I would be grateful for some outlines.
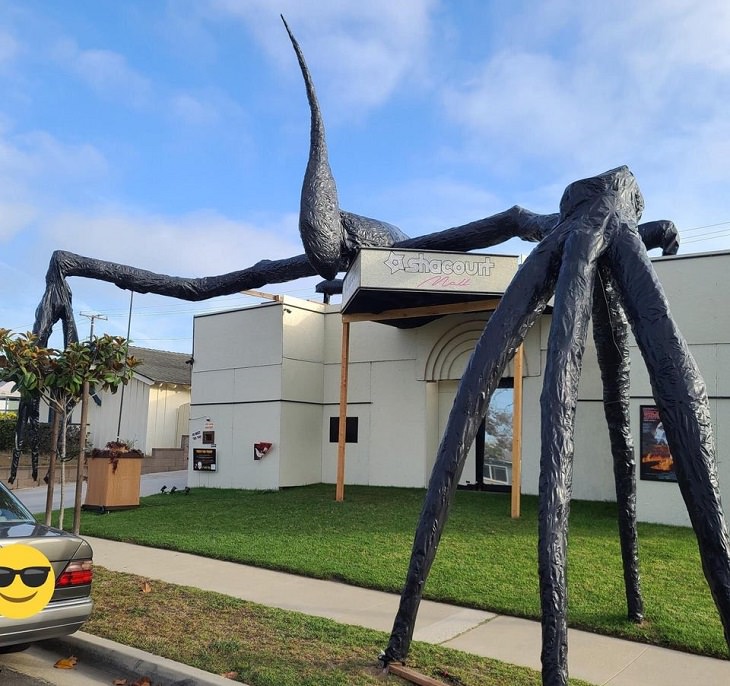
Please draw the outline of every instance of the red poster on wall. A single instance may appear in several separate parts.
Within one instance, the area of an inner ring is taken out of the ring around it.
[[[640,480],[667,481],[676,482],[677,480],[674,468],[673,459],[669,450],[664,429],[658,410],[655,406],[640,406],[641,439],[640,444]]]

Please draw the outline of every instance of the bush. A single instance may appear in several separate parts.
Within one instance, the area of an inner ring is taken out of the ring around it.
[[[15,419],[3,417],[4,418],[0,418],[0,450],[4,451],[13,449],[14,443]]]
[[[14,435],[16,423],[16,419],[4,418],[0,418],[0,450],[5,451],[12,451],[14,447]],[[80,429],[79,425],[72,425],[68,427],[67,436],[67,446],[66,450],[67,456],[75,458],[79,454],[80,448]],[[47,454],[51,452],[51,425],[47,423],[41,423],[39,426],[39,450],[41,454]],[[23,452],[29,454],[30,452],[30,442],[26,439]]]

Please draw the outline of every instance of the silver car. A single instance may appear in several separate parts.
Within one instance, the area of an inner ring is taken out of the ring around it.
[[[0,548],[11,545],[21,543],[40,550],[50,562],[54,572],[56,584],[51,599],[43,610],[25,619],[13,619],[0,615],[0,652],[10,652],[24,649],[29,643],[70,634],[78,630],[91,614],[93,604],[90,595],[93,572],[91,547],[85,540],[73,534],[39,524],[28,509],[0,482]],[[5,569],[13,574],[21,573]]]

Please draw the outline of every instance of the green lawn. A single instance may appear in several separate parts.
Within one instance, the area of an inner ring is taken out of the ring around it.
[[[344,503],[334,502],[334,486],[317,485],[272,492],[206,489],[193,489],[190,495],[159,495],[143,498],[140,508],[103,515],[83,513],[82,534],[167,548],[390,591],[399,592],[405,576],[412,539],[424,495],[422,490],[348,486]],[[575,627],[719,657],[728,657],[721,625],[702,573],[694,535],[690,529],[640,524],[640,557],[647,620],[640,628],[627,621],[614,504],[575,502],[572,508],[569,547],[569,622]],[[523,497],[522,519],[509,518],[509,495],[459,491],[425,590],[427,598],[519,616],[539,618],[536,546],[536,498]]]
[[[218,674],[235,673],[230,678],[255,686],[370,686],[407,684],[393,675],[385,681],[377,657],[387,641],[387,634],[305,615],[266,607],[218,594],[156,581],[146,584],[142,577],[97,568],[93,590],[95,606],[91,619],[84,626],[85,631]],[[408,661],[409,667],[451,686],[539,686],[542,678],[536,671],[450,649],[414,642]],[[570,680],[571,686],[588,686],[584,681]]]

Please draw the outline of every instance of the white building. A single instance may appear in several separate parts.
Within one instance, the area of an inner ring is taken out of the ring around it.
[[[89,404],[88,429],[90,444],[95,448],[104,448],[107,443],[118,439],[148,455],[157,448],[181,448],[183,438],[188,432],[190,400],[190,356],[186,354],[129,346],[129,354],[140,361],[140,365],[135,367],[132,379],[115,393],[105,392],[92,396]],[[76,407],[73,417],[73,423],[80,423],[80,406]]]
[[[14,390],[15,384],[14,382],[0,382],[0,413],[11,412],[17,412],[20,401],[20,391]]]
[[[190,485],[250,489],[272,489],[320,482],[335,483],[342,347],[342,314],[339,307],[285,297],[251,307],[194,318],[194,363],[192,376]],[[405,330],[370,320],[350,324],[350,330],[345,483],[425,488],[460,377],[490,313],[478,311],[447,315]],[[725,315],[723,279],[730,270],[730,252],[655,258],[654,265],[667,294],[675,319],[691,347],[706,382],[714,421],[721,486],[728,501],[730,490],[730,319]],[[614,500],[613,468],[602,404],[602,389],[592,339],[589,333],[580,388],[575,430],[574,499]],[[522,450],[522,493],[537,494],[540,446],[539,403],[551,315],[544,314],[529,333],[524,344]],[[689,524],[676,482],[638,479],[638,517],[644,521]],[[631,419],[638,465],[651,424],[645,420],[643,445],[640,411],[653,405],[648,376],[636,346],[632,343]],[[464,469],[461,484],[503,479],[503,472],[490,468],[477,474],[483,448],[474,446]],[[391,291],[380,291],[380,310],[414,306],[406,289],[396,298]],[[355,277],[363,290],[368,277],[365,269]],[[505,372],[505,386],[511,385],[512,365]],[[345,311],[352,295],[345,286]],[[663,476],[659,468],[647,476]]]

